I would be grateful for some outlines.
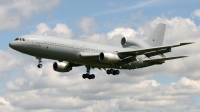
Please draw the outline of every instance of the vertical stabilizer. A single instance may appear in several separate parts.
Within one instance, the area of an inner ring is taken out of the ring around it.
[[[152,33],[145,41],[146,43],[153,47],[156,46],[162,46],[163,44],[164,36],[165,34],[166,24],[160,23],[158,25]]]

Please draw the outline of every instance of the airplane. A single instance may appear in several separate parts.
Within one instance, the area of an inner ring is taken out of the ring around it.
[[[121,39],[121,43],[122,47],[118,47],[100,44],[93,43],[82,41],[62,38],[44,35],[28,35],[20,36],[13,41],[9,43],[10,47],[15,50],[28,55],[36,57],[39,62],[37,66],[38,68],[42,68],[42,58],[54,60],[59,60],[53,63],[53,69],[58,72],[67,72],[71,71],[73,67],[86,66],[86,73],[82,75],[83,78],[94,79],[96,75],[90,74],[90,70],[96,68],[100,69],[100,70],[104,69],[108,75],[111,74],[116,75],[120,74],[120,69],[127,69],[131,70],[150,66],[155,65],[159,65],[165,63],[165,61],[175,59],[188,57],[187,56],[183,56],[167,57],[163,54],[171,52],[172,48],[187,45],[195,42],[188,42],[172,45],[163,46],[164,35],[165,35],[166,24],[159,23],[155,29],[149,37],[143,40],[141,39],[128,38],[124,37]]]

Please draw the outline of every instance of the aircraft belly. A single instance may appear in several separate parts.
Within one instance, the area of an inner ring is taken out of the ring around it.
[[[133,69],[145,67],[153,65],[149,63],[144,63],[141,61],[135,61],[128,64],[127,64],[120,66],[112,66],[112,64],[108,64],[100,62],[98,58],[97,59],[83,58],[79,55],[78,55],[80,51],[76,50],[72,49],[74,48],[65,47],[46,45],[41,45],[40,47],[32,46],[30,51],[31,51],[30,55],[38,56],[44,58],[56,60],[62,61],[66,61],[82,65],[86,65],[97,68],[110,68],[127,69]]]
[[[146,63],[145,63],[141,61],[135,61],[128,64],[126,64],[120,67],[123,69],[134,69],[146,67],[151,66],[154,64]]]
[[[37,53],[38,51],[37,55],[44,58],[52,59],[57,60],[62,60],[60,61],[65,60],[67,60],[65,59],[69,60],[73,59],[75,57],[75,53],[74,52],[70,52],[70,48],[63,47],[57,46],[44,46],[39,49],[37,49]]]

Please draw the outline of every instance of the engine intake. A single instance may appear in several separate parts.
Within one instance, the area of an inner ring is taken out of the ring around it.
[[[149,47],[149,45],[143,41],[141,41],[141,39],[132,38],[128,38],[128,39],[124,37],[121,39],[121,44],[123,47],[127,47],[134,46],[136,48],[137,47],[139,48],[144,47],[142,48],[146,47]]]
[[[72,66],[67,62],[54,62],[53,67],[54,70],[58,72],[70,72],[68,71],[72,70]]]
[[[108,63],[112,64],[117,63],[120,59],[117,54],[109,53],[105,53],[101,52],[99,56],[99,60],[104,63]]]
[[[139,41],[136,39],[129,39],[131,38],[128,39],[124,37],[121,39],[121,45],[124,46],[140,46],[140,41]]]

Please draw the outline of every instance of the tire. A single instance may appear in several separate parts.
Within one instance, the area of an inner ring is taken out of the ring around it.
[[[116,75],[117,74],[115,69],[113,72],[113,75]]]
[[[118,70],[116,70],[116,74],[119,75],[120,73],[120,71]]]
[[[95,79],[95,75],[93,73],[92,75],[92,79]]]
[[[82,77],[84,80],[86,78],[86,74],[83,74]]]
[[[37,68],[38,66],[38,68],[42,68],[42,64],[38,64]]]
[[[112,71],[108,70],[106,72],[108,75],[112,73],[110,72]]]
[[[91,74],[90,76],[89,74],[88,79],[92,79],[93,78]]]
[[[110,73],[113,74],[114,72],[114,70],[112,69],[110,69]]]

